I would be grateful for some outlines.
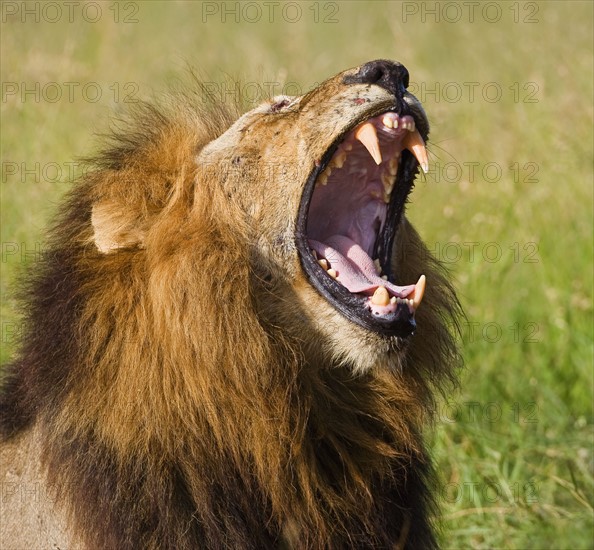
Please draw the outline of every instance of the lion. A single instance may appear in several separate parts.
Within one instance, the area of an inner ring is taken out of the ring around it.
[[[407,91],[409,72],[399,63],[381,59],[344,71],[299,97],[277,96],[243,114],[198,92],[172,93],[167,101],[137,104],[126,123],[115,125],[104,146],[69,195],[50,234],[48,252],[24,285],[22,304],[26,317],[22,343],[12,363],[5,367],[1,403],[2,549],[44,548],[93,549],[437,548],[434,472],[423,433],[431,419],[436,397],[455,384],[460,363],[455,326],[460,307],[447,276],[404,215],[418,169],[427,170],[428,119],[419,101]]]

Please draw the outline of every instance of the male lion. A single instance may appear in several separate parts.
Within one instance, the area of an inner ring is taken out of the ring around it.
[[[174,549],[307,548],[435,548],[430,460],[422,439],[423,426],[431,416],[434,392],[454,380],[458,355],[450,327],[459,307],[452,289],[403,213],[419,165],[426,170],[427,119],[417,99],[407,92],[408,71],[396,62],[377,60],[339,74],[301,97],[275,97],[237,119],[223,106],[192,101],[186,94],[163,107],[140,105],[128,127],[118,129],[71,194],[51,235],[51,249],[25,288],[26,329],[18,358],[8,367],[1,400],[2,454],[2,548]]]

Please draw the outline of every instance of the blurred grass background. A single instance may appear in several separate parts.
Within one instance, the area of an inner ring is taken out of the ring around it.
[[[164,90],[192,65],[214,86],[229,76],[243,82],[239,90],[214,88],[222,96],[238,93],[245,102],[259,101],[266,92],[304,91],[339,71],[377,57],[402,61],[411,73],[412,89],[423,102],[431,121],[431,172],[418,180],[408,214],[433,251],[451,267],[468,319],[462,335],[466,365],[460,391],[441,404],[432,443],[442,483],[443,548],[593,548],[593,529],[592,290],[593,120],[593,4],[589,2],[493,2],[470,9],[467,2],[268,2],[74,2],[72,3],[2,2],[1,49],[2,262],[1,267],[2,362],[11,356],[19,315],[13,299],[14,282],[23,268],[32,266],[43,250],[44,229],[78,167],[70,163],[94,150],[93,132],[106,130],[109,114],[126,108],[126,102]]]

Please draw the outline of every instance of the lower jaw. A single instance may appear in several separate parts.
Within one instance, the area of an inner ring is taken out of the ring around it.
[[[396,337],[405,338],[409,336],[414,332],[416,325],[413,312],[411,313],[408,303],[399,303],[393,310],[383,315],[376,315],[368,305],[369,298],[364,296],[356,295],[351,295],[345,300],[341,300],[342,296],[335,296],[333,301],[327,299],[328,303],[340,314],[351,322],[374,334],[386,337]],[[345,289],[341,294],[348,293]]]

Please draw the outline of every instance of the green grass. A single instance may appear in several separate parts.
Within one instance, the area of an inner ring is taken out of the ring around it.
[[[76,7],[70,24],[66,10],[60,21],[35,23],[31,14],[23,24],[21,11],[2,22],[2,212],[2,361],[13,353],[12,336],[19,316],[11,296],[20,269],[35,262],[35,246],[43,248],[43,229],[69,184],[55,181],[55,162],[67,181],[68,162],[93,150],[93,131],[105,130],[108,113],[125,108],[125,93],[143,97],[164,89],[191,64],[214,83],[230,75],[246,82],[279,82],[272,89],[278,93],[287,82],[304,90],[342,69],[379,57],[398,59],[406,65],[432,122],[432,173],[419,180],[408,212],[427,242],[452,269],[469,322],[463,329],[465,363],[460,391],[441,406],[432,444],[444,487],[442,524],[444,548],[593,548],[592,279],[592,118],[593,11],[591,2],[499,3],[501,20],[485,22],[480,8],[470,24],[463,4],[459,23],[451,10],[438,22],[428,13],[403,17],[403,10],[433,6],[433,1],[414,5],[406,2],[341,3],[313,2],[302,2],[302,19],[293,23],[284,21],[280,11],[272,24],[264,10],[260,23],[221,21],[220,13],[202,21],[202,10],[219,6],[208,2],[139,3],[136,15],[127,3],[120,3],[120,19],[135,17],[136,23],[115,23],[111,3],[103,3],[99,22],[86,22]],[[97,102],[84,99],[82,86],[95,81],[103,93]],[[31,89],[38,81],[41,96],[23,95],[23,83]],[[56,89],[46,86],[54,81],[63,93],[62,100],[50,102]],[[69,101],[67,82],[79,83]],[[256,88],[242,88],[250,98]],[[463,168],[458,178],[455,163]]]

